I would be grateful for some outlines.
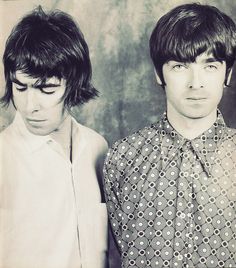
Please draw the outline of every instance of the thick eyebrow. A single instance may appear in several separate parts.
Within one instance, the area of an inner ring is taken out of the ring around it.
[[[203,59],[204,64],[205,63],[209,63],[216,62],[223,63],[223,60],[219,60],[213,57],[208,57],[210,58]],[[171,62],[176,63],[180,63],[185,64],[190,62],[185,62],[174,60],[170,60],[166,63],[169,64]]]
[[[20,82],[18,79],[14,78],[13,77],[12,82],[17,84],[21,86],[27,86],[27,84]]]
[[[206,63],[217,62],[221,63],[224,61],[220,60],[219,60],[213,57],[209,58],[208,58],[203,61]]]
[[[61,83],[55,84],[57,83],[40,83],[37,81],[33,84],[32,85],[33,87],[37,89],[44,88],[54,87],[58,87],[61,86]],[[17,78],[13,78],[12,81],[12,82],[17,84],[21,86],[25,86],[26,88],[27,84],[20,82]]]
[[[62,85],[59,83],[60,84],[48,83],[44,83],[38,84],[37,82],[31,86],[33,86],[33,87],[37,89],[44,88],[58,87]]]

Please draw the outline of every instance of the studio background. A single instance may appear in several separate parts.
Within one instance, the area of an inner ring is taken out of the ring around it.
[[[9,1],[0,0],[0,56],[2,57],[6,39],[12,28],[23,15],[29,12],[40,4],[46,10],[57,8],[71,14],[78,23],[88,43],[93,70],[93,84],[100,92],[99,98],[84,105],[73,109],[73,114],[79,122],[94,129],[104,136],[110,145],[115,141],[141,128],[157,121],[165,110],[165,95],[163,90],[156,82],[152,63],[149,54],[149,37],[158,19],[173,7],[185,3],[190,3],[195,1],[173,0],[70,0],[49,0],[39,1],[29,0],[25,1],[21,0]],[[228,125],[236,128],[236,69],[232,76],[231,86],[225,90],[220,106],[222,112]],[[201,0],[197,2],[216,6],[229,15],[236,21],[236,0]],[[11,104],[8,108],[1,107],[0,118],[0,132],[14,119],[14,109]],[[5,87],[2,63],[0,69],[0,96],[4,94]],[[110,256],[112,267],[119,267],[115,249]]]

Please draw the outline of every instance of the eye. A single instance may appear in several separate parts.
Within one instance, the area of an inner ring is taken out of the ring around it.
[[[177,71],[181,71],[187,68],[186,65],[182,64],[176,64],[172,67],[173,69],[173,70]]]
[[[205,67],[206,69],[206,70],[210,71],[214,71],[218,69],[218,66],[215,64],[209,64]]]
[[[26,90],[28,88],[24,87],[16,87],[17,90],[22,92]]]
[[[45,87],[47,88],[39,88],[42,93],[50,95],[55,93],[55,88]]]
[[[27,87],[25,86],[21,86],[13,83],[16,90],[20,91],[21,92],[28,90],[27,89]]]

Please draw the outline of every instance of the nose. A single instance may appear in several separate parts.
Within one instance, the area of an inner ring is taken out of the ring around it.
[[[188,83],[188,87],[191,89],[198,89],[203,88],[203,82],[201,78],[201,74],[199,69],[193,67],[190,71],[189,81]]]
[[[27,90],[26,103],[26,110],[28,113],[32,113],[38,111],[40,107],[40,105],[38,96],[37,92],[38,93],[36,89],[30,88]]]

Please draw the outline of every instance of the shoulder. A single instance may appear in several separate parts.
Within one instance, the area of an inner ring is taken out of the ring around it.
[[[158,127],[158,123],[156,123],[142,129],[136,132],[131,135],[119,140],[115,142],[109,150],[107,156],[106,162],[104,163],[108,166],[111,165],[118,164],[121,159],[125,159],[127,161],[132,161],[140,155],[145,155],[145,151],[149,150],[149,147],[152,146],[151,143],[152,140],[158,138],[156,137],[160,135]]]
[[[226,127],[227,134],[231,136],[235,136],[236,134],[236,129],[234,128]]]
[[[7,139],[8,140],[12,140],[14,135],[15,135],[15,133],[13,123],[10,124],[10,125],[5,128],[5,129],[0,132],[0,140],[4,140],[6,144]]]
[[[85,141],[90,147],[95,148],[96,148],[102,151],[105,150],[107,151],[108,150],[108,146],[107,142],[103,136],[94,130],[77,122],[75,119],[74,121],[78,129],[78,133],[79,137]]]
[[[226,127],[226,129],[225,133],[223,137],[223,142],[226,142],[231,141],[236,147],[236,129],[228,127]]]
[[[235,160],[236,154],[236,129],[225,127],[225,128],[218,144],[217,149],[217,154],[222,158],[220,159],[226,158],[231,155],[233,154]]]
[[[14,126],[11,124],[3,130],[0,134],[0,145],[1,155],[9,156],[13,154],[14,156],[16,151],[16,150],[20,145],[22,143],[20,143],[15,131],[14,130]]]
[[[130,149],[134,148],[138,150],[142,149],[151,142],[152,139],[158,135],[159,135],[159,131],[157,127],[157,124],[153,124],[140,130],[136,132],[131,135],[119,140],[115,142],[111,148],[111,150],[113,150],[117,151],[122,154],[127,153],[128,149]]]

